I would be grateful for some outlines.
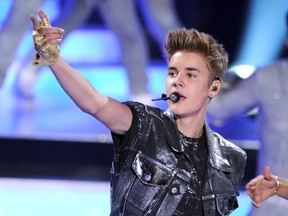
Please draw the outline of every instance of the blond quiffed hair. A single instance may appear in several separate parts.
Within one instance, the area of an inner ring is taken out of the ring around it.
[[[217,76],[221,79],[223,79],[225,71],[227,70],[229,60],[228,55],[223,46],[223,45],[218,43],[211,35],[201,32],[197,31],[196,29],[192,29],[180,28],[181,29],[176,29],[168,32],[165,40],[164,47],[167,56],[168,62],[174,54],[179,51],[184,51],[195,52],[200,54],[207,59],[208,66],[211,74],[211,79]]]

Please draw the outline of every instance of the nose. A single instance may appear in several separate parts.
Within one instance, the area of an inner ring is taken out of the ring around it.
[[[173,86],[182,86],[182,88],[184,84],[183,83],[180,73],[174,78],[173,82]]]

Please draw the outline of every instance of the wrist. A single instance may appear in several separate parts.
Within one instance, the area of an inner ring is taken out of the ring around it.
[[[279,190],[280,184],[279,177],[278,176],[274,176],[274,178],[276,182],[275,191],[274,189],[273,195],[277,194],[278,190]]]

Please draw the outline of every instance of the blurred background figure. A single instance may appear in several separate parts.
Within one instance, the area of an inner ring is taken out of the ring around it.
[[[59,1],[60,10],[59,15],[55,20],[51,20],[53,25],[62,27],[65,31],[65,38],[74,30],[78,28],[86,22],[97,7],[105,23],[118,38],[122,53],[122,62],[126,69],[130,83],[131,98],[147,102],[152,100],[148,90],[147,67],[149,63],[149,46],[147,39],[137,12],[140,10],[147,27],[149,31],[161,49],[167,30],[181,26],[175,10],[173,0],[150,0],[146,1],[128,0],[77,0]],[[13,4],[1,31],[0,40],[0,83],[3,87],[4,78],[12,62],[20,40],[27,31],[31,27],[28,18],[30,14],[35,12],[43,4],[44,0],[34,0],[27,3],[20,0],[15,0]],[[40,68],[31,66],[35,53],[32,46],[31,50],[26,57],[21,63],[21,65],[16,73],[16,78],[12,90],[18,98],[33,99],[33,89]]]
[[[31,28],[31,24],[29,19],[27,19],[30,15],[36,11],[41,6],[43,2],[42,0],[32,0],[25,2],[18,0],[14,0],[13,4],[12,4],[0,31],[0,48],[1,46],[0,53],[0,98],[1,96],[1,91],[8,69],[11,65],[19,43],[21,39],[27,31],[27,30]]]
[[[137,6],[139,6],[139,12],[142,16],[148,30],[162,51],[163,44],[167,30],[179,27],[182,25],[178,19],[173,0],[150,0],[144,1],[138,0],[125,0],[121,1],[115,0],[101,0],[99,6],[101,14],[105,22],[117,36],[120,42],[120,45],[122,49],[122,61],[127,70],[130,82],[130,89],[132,94],[131,96],[133,100],[137,100],[148,103],[152,100],[147,89],[147,85],[149,81],[146,76],[150,58],[149,53],[149,45],[139,18],[137,14]]]
[[[178,15],[177,11],[175,7],[175,1],[173,0],[148,0],[144,1],[140,0],[137,0],[138,2],[141,13],[143,16],[146,28],[152,36],[159,47],[162,50],[163,43],[165,39],[166,34],[169,30],[177,28],[182,27],[183,25]]]
[[[219,95],[212,99],[210,106],[208,109],[208,115],[212,123],[216,120],[224,122],[239,115],[247,115],[247,112],[253,108],[257,107],[256,119],[260,143],[261,144],[258,152],[257,167],[257,172],[260,175],[264,166],[268,166],[273,170],[273,174],[284,178],[288,178],[288,159],[287,155],[288,149],[288,138],[287,127],[288,117],[287,113],[288,101],[288,58],[283,58],[271,64],[259,68],[248,79],[231,79],[234,83],[227,83],[229,87]],[[275,196],[264,202],[259,209],[253,208],[250,215],[253,216],[282,216],[287,214],[288,210],[287,201]],[[288,36],[286,39],[286,45],[288,48]],[[288,30],[288,13],[287,15],[287,32]]]

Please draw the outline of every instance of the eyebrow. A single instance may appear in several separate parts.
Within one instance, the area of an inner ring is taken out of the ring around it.
[[[186,67],[185,69],[189,71],[193,71],[200,72],[197,68],[193,67]]]
[[[192,71],[200,72],[197,68],[193,67],[185,67],[185,70]],[[168,66],[168,70],[176,70],[177,72],[177,68],[173,66],[170,66],[169,68]]]

